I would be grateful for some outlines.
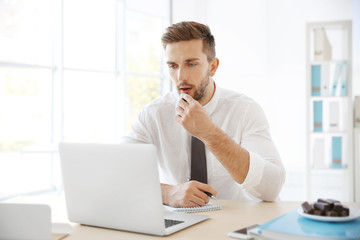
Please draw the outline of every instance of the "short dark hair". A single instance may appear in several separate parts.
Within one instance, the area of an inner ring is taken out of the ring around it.
[[[172,43],[183,41],[187,41],[197,39],[202,39],[203,43],[203,52],[207,55],[207,59],[209,63],[216,55],[215,48],[215,41],[214,37],[211,33],[210,28],[206,25],[197,22],[191,21],[184,21],[172,25],[167,28],[165,33],[163,34],[161,39],[164,49],[166,48],[167,44]]]

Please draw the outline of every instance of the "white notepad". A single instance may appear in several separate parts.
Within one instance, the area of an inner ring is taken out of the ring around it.
[[[209,202],[203,206],[199,207],[191,207],[177,208],[165,205],[164,206],[166,209],[172,212],[189,212],[187,213],[196,212],[202,212],[211,211],[220,210],[222,209],[221,205],[214,204]]]

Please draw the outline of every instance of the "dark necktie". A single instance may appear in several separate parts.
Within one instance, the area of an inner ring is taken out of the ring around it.
[[[207,183],[207,166],[206,161],[205,148],[204,143],[195,137],[192,136],[191,139],[191,180],[196,180],[203,183]]]

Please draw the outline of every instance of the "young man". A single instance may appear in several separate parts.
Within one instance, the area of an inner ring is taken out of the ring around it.
[[[151,143],[157,147],[163,203],[171,206],[180,207],[202,206],[209,201],[209,193],[219,198],[248,200],[253,199],[261,199],[267,201],[274,201],[277,197],[285,180],[285,171],[278,153],[271,139],[267,120],[261,107],[251,99],[244,95],[220,88],[215,82],[213,78],[219,65],[219,60],[215,54],[215,43],[214,38],[207,26],[194,22],[180,22],[167,28],[162,37],[162,43],[164,48],[170,76],[177,90],[171,92],[147,105],[140,113],[129,134],[123,138],[123,142]],[[205,181],[188,180],[192,176],[191,149],[192,136],[200,140],[205,146],[206,163],[205,168]]]

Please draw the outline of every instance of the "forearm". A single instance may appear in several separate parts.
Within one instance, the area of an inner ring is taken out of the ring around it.
[[[170,205],[170,202],[169,191],[171,187],[171,185],[161,183],[161,187],[162,199],[163,204],[168,205]]]
[[[217,158],[222,164],[229,172],[234,180],[240,184],[244,182],[249,170],[250,160],[250,156],[248,151],[237,144],[226,134],[220,129],[216,127],[214,127],[213,131],[210,131],[201,139],[204,143]]]

